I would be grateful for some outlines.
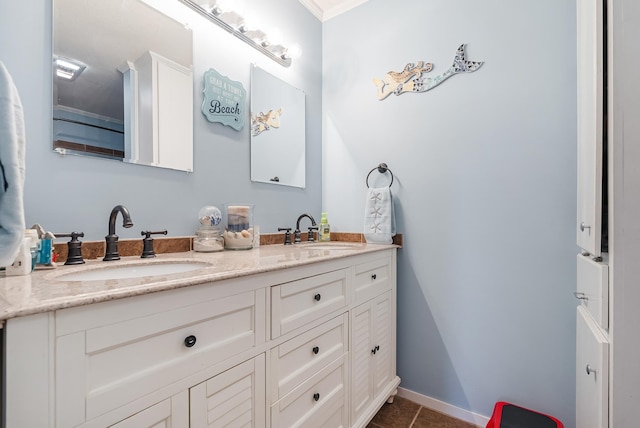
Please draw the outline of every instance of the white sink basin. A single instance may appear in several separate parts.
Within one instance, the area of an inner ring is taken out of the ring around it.
[[[304,244],[306,248],[310,249],[319,250],[349,250],[358,248],[363,244],[357,243],[334,243],[336,244],[328,243],[307,243],[309,244]]]
[[[174,274],[188,272],[204,268],[210,265],[209,263],[197,262],[168,261],[166,262],[142,263],[102,267],[59,275],[56,279],[62,281],[82,281],[123,279]]]

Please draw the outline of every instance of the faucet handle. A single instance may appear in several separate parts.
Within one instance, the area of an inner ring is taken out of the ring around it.
[[[160,234],[167,235],[167,229],[160,231],[141,231],[141,235],[144,236],[143,241],[143,249],[142,253],[141,258],[151,258],[156,256],[154,251],[153,244],[153,240],[150,235]]]
[[[278,228],[278,231],[285,231],[285,236],[284,245],[291,245],[291,228]]]
[[[309,242],[313,242],[315,241],[313,233],[313,231],[317,231],[319,228],[316,226],[312,226],[308,227],[308,234],[307,241]]]
[[[72,239],[67,243],[68,251],[66,260],[64,264],[67,265],[71,265],[84,264],[85,262],[82,257],[81,246],[82,242],[78,240],[78,237],[84,237],[84,232],[72,232],[70,233],[57,233],[54,235],[58,238],[65,237],[69,237]]]

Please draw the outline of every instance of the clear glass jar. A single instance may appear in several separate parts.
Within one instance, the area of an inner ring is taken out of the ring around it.
[[[225,248],[232,250],[244,250],[253,248],[253,240],[254,236],[253,225],[253,212],[254,206],[251,204],[225,204],[227,216],[226,229],[224,233]]]
[[[197,230],[193,245],[193,250],[197,252],[215,252],[224,250],[224,239],[220,228],[216,227],[203,226]]]

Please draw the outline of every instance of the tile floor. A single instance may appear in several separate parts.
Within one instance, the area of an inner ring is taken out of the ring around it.
[[[392,404],[385,403],[366,428],[477,428],[475,425],[462,421],[453,418],[435,411],[425,408],[418,404],[401,397],[396,397]]]

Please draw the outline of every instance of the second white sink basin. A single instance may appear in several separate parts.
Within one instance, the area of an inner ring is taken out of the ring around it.
[[[303,244],[306,248],[310,249],[319,250],[350,250],[359,248],[363,245],[359,243],[306,243],[308,244]]]
[[[63,281],[82,281],[123,279],[174,274],[188,272],[204,268],[210,265],[208,263],[173,261],[168,262],[141,263],[103,267],[59,275],[56,279]]]

